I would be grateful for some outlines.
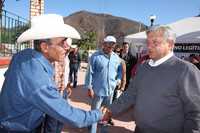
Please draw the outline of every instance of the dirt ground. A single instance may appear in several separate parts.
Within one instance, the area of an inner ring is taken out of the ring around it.
[[[90,110],[90,104],[91,100],[87,95],[87,91],[83,88],[85,73],[85,68],[87,68],[87,64],[82,64],[82,67],[79,72],[78,77],[78,87],[74,89],[70,98],[69,102],[70,102],[72,106],[86,110]],[[114,126],[109,126],[109,133],[131,133],[134,131],[135,125],[134,121],[133,120],[132,113],[131,115],[132,110],[126,112],[122,115],[120,115],[120,117],[116,119],[114,119]],[[67,124],[66,123],[64,129],[62,133],[88,133],[88,129],[86,128],[79,128],[73,127]]]

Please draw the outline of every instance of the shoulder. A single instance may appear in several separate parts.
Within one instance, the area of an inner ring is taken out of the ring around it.
[[[127,52],[129,53],[127,54],[129,58],[135,58],[135,56],[133,56],[131,52]]]
[[[19,64],[21,63],[25,63],[26,62],[34,59],[35,58],[39,58],[39,55],[42,55],[38,53],[40,52],[38,52],[32,49],[26,49],[24,50],[23,50],[13,55],[12,60],[12,62],[15,62]]]
[[[112,57],[112,61],[116,62],[118,65],[123,64],[126,62],[121,58],[120,58],[118,54],[117,56],[117,54],[113,52]]]
[[[98,50],[99,51],[94,52],[91,56],[91,58],[94,58],[99,56],[104,55],[103,52]]]
[[[190,76],[190,74],[195,75],[195,73],[199,73],[200,75],[200,72],[197,67],[188,61],[186,61],[175,56],[173,56],[173,57],[169,59],[168,66],[170,68],[175,71],[178,76],[180,73],[180,77],[183,77],[189,74]]]
[[[186,61],[175,56],[174,55],[171,59],[171,65],[179,67],[182,69],[185,69],[192,68],[194,65],[188,61]]]
[[[100,51],[97,51],[93,53],[89,58],[90,62],[94,61],[95,60],[100,56],[102,55]]]
[[[149,58],[148,60],[144,60],[140,62],[137,63],[136,66],[138,70],[143,70],[143,68],[149,67]]]
[[[124,59],[120,58],[120,62],[123,64],[125,64],[126,63]]]
[[[114,52],[112,52],[111,57],[117,59],[117,60],[121,60],[121,59],[118,54],[117,54]]]
[[[120,55],[118,55],[114,52],[112,52],[111,56],[120,60],[122,59],[118,56]]]

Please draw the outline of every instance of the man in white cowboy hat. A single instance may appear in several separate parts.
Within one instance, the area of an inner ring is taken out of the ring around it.
[[[55,73],[54,76],[54,80],[56,84],[58,90],[61,96],[63,96],[64,99],[66,99],[71,95],[72,91],[70,84],[69,82],[68,84],[69,67],[69,60],[68,56],[72,42],[72,40],[71,38],[67,38],[64,42],[63,47],[65,50],[65,56],[64,60],[59,62],[57,61],[53,62],[52,64],[54,68]],[[49,115],[46,115],[46,117],[44,123],[43,129],[44,133],[61,133],[62,130],[65,124],[57,120]]]
[[[102,50],[100,50],[96,52],[90,57],[89,64],[89,68],[86,75],[85,82],[86,89],[88,90],[88,94],[92,99],[92,103],[91,108],[94,109],[98,109],[102,106],[107,106],[111,104],[112,102],[114,90],[117,84],[117,81],[120,80],[120,74],[119,70],[121,62],[119,56],[115,53],[113,51],[115,47],[116,43],[116,38],[113,36],[106,36],[108,37],[104,38],[103,46]],[[96,133],[97,129],[97,123],[93,124],[92,124],[90,132],[92,133]],[[108,132],[106,126],[104,126],[100,128],[102,133]]]
[[[105,110],[104,108],[100,110],[86,111],[79,109],[70,106],[68,102],[64,99],[62,97],[57,90],[56,84],[53,80],[54,71],[51,63],[55,61],[61,61],[65,58],[64,42],[67,38],[71,38],[80,39],[79,33],[72,27],[68,25],[64,24],[63,17],[59,15],[53,14],[48,14],[34,17],[31,22],[31,28],[21,34],[17,40],[19,43],[31,40],[34,40],[34,49],[26,49],[14,55],[7,71],[5,74],[5,79],[0,96],[0,133],[35,133],[38,126],[40,125],[44,118],[44,115],[47,114],[64,123],[69,123],[73,125],[78,127],[82,127],[87,126],[104,118]]]

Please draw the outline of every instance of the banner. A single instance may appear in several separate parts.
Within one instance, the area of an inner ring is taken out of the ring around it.
[[[174,52],[191,53],[200,53],[200,43],[176,43],[174,48]]]

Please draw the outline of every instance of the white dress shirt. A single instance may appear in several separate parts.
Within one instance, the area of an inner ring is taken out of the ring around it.
[[[155,61],[151,59],[149,60],[149,64],[151,67],[155,67],[158,66],[166,61],[174,55],[173,52],[168,53],[166,56],[165,56],[162,58],[156,61]]]

